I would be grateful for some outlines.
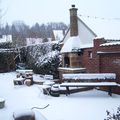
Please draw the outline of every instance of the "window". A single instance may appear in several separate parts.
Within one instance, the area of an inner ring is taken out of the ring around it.
[[[94,57],[93,56],[92,51],[89,51],[88,54],[88,56],[90,59]]]

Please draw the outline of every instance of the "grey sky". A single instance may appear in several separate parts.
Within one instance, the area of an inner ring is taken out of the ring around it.
[[[6,14],[3,19],[4,23],[8,22],[9,23],[11,24],[13,21],[18,20],[22,20],[27,24],[32,25],[37,22],[41,23],[56,22],[63,22],[67,24],[69,24],[69,10],[71,6],[71,4],[75,4],[78,9],[78,14],[93,16],[103,17],[108,18],[120,18],[120,13],[119,15],[120,7],[120,0],[4,0],[4,1],[2,0],[2,7],[3,7],[7,9],[8,7],[8,10]]]

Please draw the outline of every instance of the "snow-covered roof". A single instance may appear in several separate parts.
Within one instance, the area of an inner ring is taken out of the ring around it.
[[[120,29],[120,21],[118,20],[112,19],[114,20],[110,19],[103,19],[95,18],[87,17],[83,17],[81,16],[80,18],[83,22],[84,20],[84,23],[88,26],[96,33],[98,37],[100,36],[101,38],[101,36],[105,38],[106,39],[120,39],[120,31],[119,33]]]
[[[117,41],[115,42],[106,43],[99,45],[102,46],[109,46],[120,45],[120,40],[118,43]]]
[[[98,36],[98,37],[102,37],[101,36],[105,38],[105,39],[109,39],[109,42],[113,42],[111,43],[107,43],[100,45],[102,46],[119,45],[120,43],[120,32],[119,34],[120,28],[120,21],[114,20],[97,19],[93,19],[86,17],[88,18],[78,17],[78,36],[76,38],[77,40],[79,35],[79,39],[78,42],[75,42],[73,46],[71,45],[73,42],[73,38],[70,37],[70,28],[69,30],[65,36],[63,41],[64,45],[61,51],[62,53],[67,52],[73,52],[71,51],[74,47],[78,46],[76,47],[80,49],[82,48],[86,48],[93,47],[93,39]],[[74,45],[77,43],[78,45]],[[115,40],[114,42],[112,41]],[[69,43],[70,42],[72,43]],[[69,46],[70,45],[72,46]]]
[[[81,42],[79,36],[74,36],[76,37],[71,37],[66,41],[61,50],[61,53],[70,52],[74,52],[74,49],[80,49]]]
[[[98,51],[97,54],[120,54],[120,51],[116,51],[108,52]],[[118,63],[120,63],[119,61]]]
[[[71,50],[76,49],[80,49],[93,47],[93,40],[97,35],[83,22],[79,17],[78,19],[78,36],[75,36],[71,37],[70,34],[70,28],[69,30],[65,36],[63,42],[64,44],[61,50],[61,53],[70,52],[74,52]]]
[[[71,71],[81,70],[85,70],[87,68],[76,68],[64,67],[60,67],[57,69],[62,70],[70,70],[68,71],[72,70]]]

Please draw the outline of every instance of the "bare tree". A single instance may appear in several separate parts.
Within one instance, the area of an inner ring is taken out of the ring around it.
[[[1,0],[0,1],[0,29],[1,27],[1,22],[2,14],[1,11],[2,13],[1,6]]]
[[[2,8],[2,3],[3,5],[2,0],[0,0],[0,29],[2,26],[2,19],[5,14],[7,11],[8,10],[4,11],[6,10]]]

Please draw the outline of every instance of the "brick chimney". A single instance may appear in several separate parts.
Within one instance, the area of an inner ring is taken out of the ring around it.
[[[77,36],[78,34],[78,28],[77,15],[77,10],[79,9],[75,8],[75,5],[72,5],[72,8],[70,10],[70,36]]]

